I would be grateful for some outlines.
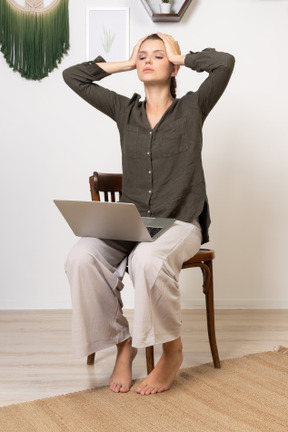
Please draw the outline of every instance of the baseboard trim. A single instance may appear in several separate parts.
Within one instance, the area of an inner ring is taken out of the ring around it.
[[[226,299],[216,298],[214,301],[214,305],[215,309],[271,309],[288,309],[288,299],[264,299],[252,298]],[[183,299],[181,304],[183,309],[201,309],[205,308],[205,299],[204,295],[202,299]]]
[[[215,304],[215,309],[288,309],[288,299],[264,299],[252,298],[226,299],[216,298],[214,302]],[[62,310],[71,310],[71,302],[64,299],[63,301],[39,302],[7,301],[0,301],[0,310]],[[182,299],[182,309],[205,309],[205,297],[204,295],[200,298],[188,298]],[[124,302],[124,309],[134,309],[134,302],[128,300]]]
[[[65,301],[61,301],[55,302],[56,301],[44,302],[35,302],[27,301],[29,302],[21,301],[11,301],[1,302],[0,300],[0,310],[64,310],[68,310],[72,308],[71,302],[69,301],[63,300]]]

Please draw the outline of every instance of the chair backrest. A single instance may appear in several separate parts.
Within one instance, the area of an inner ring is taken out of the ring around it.
[[[117,201],[121,198],[122,192],[122,174],[108,173],[102,173],[94,172],[92,177],[91,175],[89,178],[91,196],[92,200],[97,201],[101,201],[101,200],[113,202]]]

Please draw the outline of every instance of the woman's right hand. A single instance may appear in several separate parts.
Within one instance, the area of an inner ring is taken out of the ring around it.
[[[144,36],[146,37],[141,38],[135,46],[129,59],[130,60],[126,60],[118,62],[107,62],[95,63],[105,71],[110,74],[128,71],[134,70],[136,67],[136,62],[138,57],[138,53],[141,45],[146,38],[148,36]]]
[[[131,69],[135,69],[136,67],[136,62],[137,60],[140,47],[144,41],[147,37],[146,35],[145,37],[141,38],[134,47],[130,57],[129,61],[131,64]]]

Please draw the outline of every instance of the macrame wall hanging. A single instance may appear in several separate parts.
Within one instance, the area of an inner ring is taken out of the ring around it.
[[[0,0],[0,46],[6,60],[10,67],[17,71],[25,78],[35,80],[39,80],[45,77],[60,63],[63,56],[69,50],[69,21],[68,4],[69,0],[53,0],[48,6],[44,6],[44,0],[25,0],[25,6],[22,6],[14,0]]]

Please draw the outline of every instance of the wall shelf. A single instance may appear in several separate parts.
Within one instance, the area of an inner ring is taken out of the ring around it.
[[[152,8],[149,2],[149,0],[141,0],[142,3],[152,20],[152,21],[156,22],[162,21],[179,22],[182,18],[192,0],[185,0],[179,2],[182,4],[179,9],[177,13],[173,13],[167,14],[156,13]],[[162,0],[158,0],[160,4],[160,2]]]

